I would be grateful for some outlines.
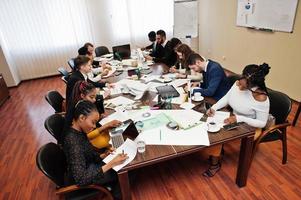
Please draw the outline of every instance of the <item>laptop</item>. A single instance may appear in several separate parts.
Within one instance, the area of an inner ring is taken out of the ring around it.
[[[129,119],[129,120],[124,121],[121,125],[115,128],[111,129],[110,134],[112,142],[112,145],[115,149],[121,146],[125,141],[128,138],[132,140],[134,140],[139,134],[139,133],[133,121]]]
[[[131,53],[130,44],[128,44],[124,45],[116,46],[112,47],[114,58],[115,60],[119,60],[128,59],[131,57]]]
[[[171,85],[167,85],[163,86],[160,86],[156,87],[156,89],[158,92],[158,94],[162,97],[160,98],[166,99],[168,98],[179,97],[180,95],[176,89]]]

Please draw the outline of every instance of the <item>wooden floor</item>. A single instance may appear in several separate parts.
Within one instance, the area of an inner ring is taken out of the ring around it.
[[[207,165],[206,161],[199,153],[136,171],[136,176],[132,185],[132,196],[134,200],[179,199],[301,199],[301,124],[299,119],[296,126],[288,128],[288,162],[285,166],[280,163],[282,154],[280,142],[275,142],[261,145],[251,167],[247,186],[241,189],[236,186],[235,179],[239,148],[239,141],[225,145],[225,155],[221,171],[213,178],[205,178],[201,175]],[[45,100],[44,96],[48,90],[56,89],[64,95],[65,85],[58,77],[49,78],[23,82],[19,87],[10,89],[11,98],[0,108],[0,188],[0,199],[60,199],[54,194],[55,185],[42,174],[36,167],[35,158],[37,150],[44,144],[55,141],[49,133],[45,130],[43,125],[45,118],[54,112]],[[292,121],[296,107],[295,103],[289,119]]]

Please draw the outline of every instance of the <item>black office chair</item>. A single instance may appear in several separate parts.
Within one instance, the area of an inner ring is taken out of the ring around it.
[[[58,70],[59,73],[63,76],[69,76],[69,72],[63,67],[59,67]]]
[[[68,64],[72,70],[73,72],[75,69],[75,67],[74,58],[71,58],[68,62]]]
[[[275,125],[272,126],[267,129],[262,131],[261,135],[254,141],[253,152],[253,158],[256,151],[257,149],[259,144],[265,142],[269,142],[279,140],[283,141],[282,142],[282,147],[283,153],[282,164],[286,164],[287,160],[287,143],[286,128],[291,125],[290,124],[287,119],[290,112],[291,111],[292,103],[291,99],[285,94],[277,91],[272,90],[268,90],[269,97],[270,103],[270,114],[272,114],[275,118]]]
[[[46,119],[44,123],[44,126],[49,133],[56,139],[58,144],[62,144],[62,139],[63,130],[65,122],[65,117],[63,115],[55,113],[47,118]]]
[[[96,48],[95,47],[95,51],[96,57],[99,57],[103,55],[108,54],[110,53],[108,48],[105,46],[100,46]]]
[[[58,91],[52,90],[54,91],[49,91],[45,96],[46,101],[53,107],[56,113],[60,113],[63,112],[63,101],[65,100],[62,96]]]
[[[227,78],[230,85],[233,86],[233,84],[241,77],[239,75],[235,74],[231,75],[230,74]]]
[[[36,163],[39,170],[53,182],[56,184],[56,195],[64,195],[66,199],[88,199],[96,196],[97,195],[102,195],[101,198],[105,196],[107,197],[107,199],[113,200],[111,193],[104,187],[98,185],[94,185],[80,186],[68,184],[65,180],[65,176],[67,169],[67,164],[66,159],[64,153],[61,148],[57,145],[53,143],[48,143],[40,148],[37,154],[36,159]]]

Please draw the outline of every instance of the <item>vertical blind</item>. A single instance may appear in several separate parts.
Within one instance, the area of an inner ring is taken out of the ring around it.
[[[105,45],[109,47],[116,45],[130,43],[134,46],[142,46],[147,44],[147,33],[152,30],[164,29],[170,36],[172,32],[173,18],[173,0],[168,0],[164,1],[158,0],[105,0],[103,1],[93,0],[1,0],[0,9],[0,29],[2,37],[0,41],[4,41],[9,55],[14,62],[20,79],[24,80],[56,74],[58,66],[66,66],[67,60],[77,55],[77,49],[86,42],[92,42],[96,46]]]

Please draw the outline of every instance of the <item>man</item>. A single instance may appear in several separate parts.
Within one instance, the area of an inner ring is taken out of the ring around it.
[[[156,45],[155,49],[150,56],[145,56],[147,60],[151,60],[157,63],[163,63],[169,66],[169,67],[174,65],[175,63],[174,59],[172,55],[174,51],[173,52],[172,46],[168,40],[166,39],[166,35],[165,31],[161,30],[158,30],[156,34]]]
[[[229,84],[225,73],[223,69],[220,64],[211,60],[207,60],[200,56],[199,54],[194,53],[189,56],[189,57],[187,61],[189,68],[197,72],[202,72],[203,76],[203,81],[201,84],[200,88],[194,89],[192,93],[199,92],[203,95],[202,96],[212,97],[216,100],[218,100],[224,96],[228,91],[230,88],[230,84]]]
[[[148,33],[148,36],[149,40],[152,44],[144,48],[147,50],[153,49],[151,50],[154,51],[156,44],[156,32],[154,31],[152,31]]]

